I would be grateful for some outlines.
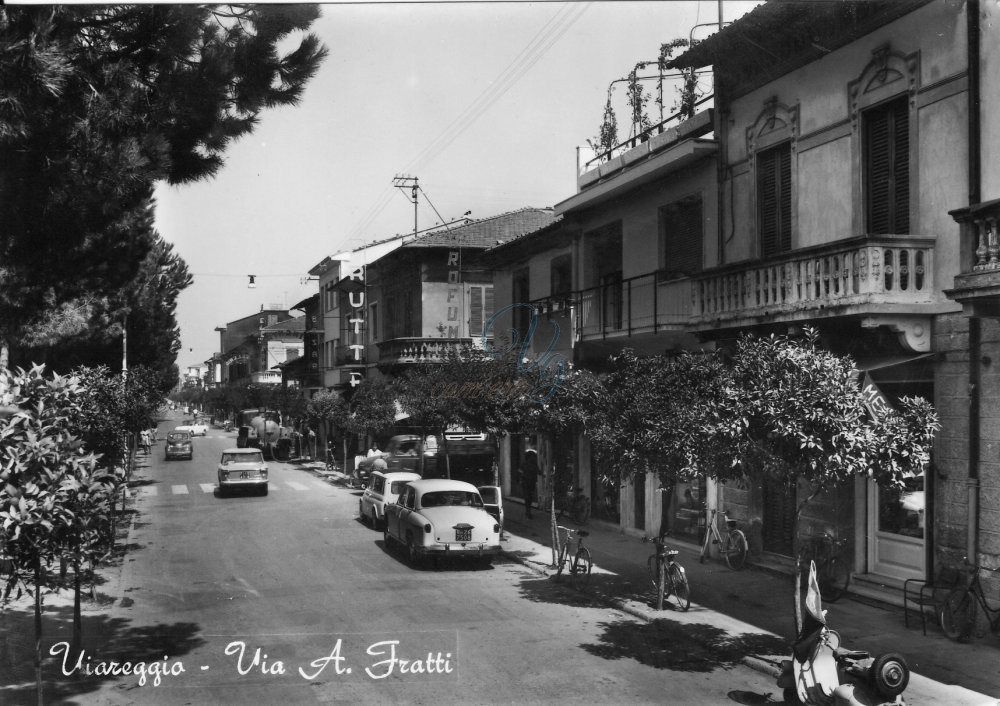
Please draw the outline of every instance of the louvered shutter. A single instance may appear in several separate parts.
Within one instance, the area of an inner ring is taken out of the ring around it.
[[[757,175],[759,230],[762,256],[766,257],[790,250],[791,246],[791,155],[790,144],[786,143],[757,154]]]
[[[471,337],[481,337],[484,323],[483,314],[483,288],[479,286],[470,286],[470,314],[469,333]]]
[[[495,295],[494,288],[491,284],[484,287],[484,310],[483,315],[484,325],[489,322],[495,312]]]
[[[880,234],[905,233],[909,231],[909,133],[908,101],[904,98],[867,112],[865,116],[865,133],[864,138],[866,174],[867,229],[869,233]]]

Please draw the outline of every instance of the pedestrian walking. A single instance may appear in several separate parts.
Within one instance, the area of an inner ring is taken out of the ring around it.
[[[144,452],[148,455],[151,453],[151,445],[148,430],[143,429],[140,433],[140,444],[142,447]]]
[[[521,485],[522,493],[525,505],[525,511],[527,519],[532,517],[532,504],[534,501],[537,484],[539,469],[536,450],[530,448],[525,451],[520,470],[521,476]]]

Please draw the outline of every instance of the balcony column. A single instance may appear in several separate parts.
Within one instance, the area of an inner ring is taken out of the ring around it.
[[[998,261],[998,255],[1000,255],[1000,244],[998,244],[997,222],[997,218],[991,216],[986,219],[987,223],[987,246],[989,259],[988,266],[991,269],[996,269],[1000,264]]]
[[[975,250],[976,262],[973,269],[978,270],[986,269],[988,252],[987,233],[984,220],[979,219],[972,220],[972,227],[976,235],[977,246]]]

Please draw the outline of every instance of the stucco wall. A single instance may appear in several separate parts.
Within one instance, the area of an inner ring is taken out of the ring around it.
[[[1000,3],[983,1],[980,5],[981,13],[981,104],[984,108],[981,112],[981,133],[983,142],[982,161],[982,200],[987,201],[1000,198],[1000,112],[997,108],[1000,104],[1000,41],[997,41],[997,33],[1000,26]]]
[[[796,247],[808,247],[843,238],[852,232],[852,202],[850,192],[852,169],[850,139],[842,138],[799,152],[797,160],[798,170],[796,187],[798,220],[797,239]]]

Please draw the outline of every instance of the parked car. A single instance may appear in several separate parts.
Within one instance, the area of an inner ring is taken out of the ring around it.
[[[500,523],[487,511],[479,490],[467,482],[443,479],[423,479],[408,482],[396,502],[385,506],[384,539],[387,547],[395,543],[405,546],[412,564],[427,556],[451,556],[476,559],[489,564],[500,551]]]
[[[371,474],[370,480],[363,494],[359,499],[359,515],[362,521],[369,522],[373,528],[378,528],[382,525],[385,515],[385,505],[396,501],[406,484],[411,481],[420,479],[419,474],[408,472],[384,472],[376,471]]]
[[[218,466],[218,479],[220,495],[224,495],[228,489],[235,487],[251,487],[257,490],[261,495],[268,495],[268,483],[269,469],[263,458],[261,450],[256,448],[230,448],[223,451]]]
[[[191,434],[187,431],[179,431],[175,430],[168,433],[165,442],[165,460],[170,460],[174,458],[185,458],[189,460],[193,459],[193,446]]]
[[[192,421],[187,421],[183,424],[175,427],[175,431],[187,431],[193,436],[206,436],[208,428],[206,424]]]

